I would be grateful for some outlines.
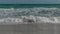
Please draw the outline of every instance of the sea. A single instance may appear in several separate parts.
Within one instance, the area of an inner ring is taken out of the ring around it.
[[[0,4],[0,24],[33,24],[46,23],[58,23],[59,25],[60,21],[60,4]]]

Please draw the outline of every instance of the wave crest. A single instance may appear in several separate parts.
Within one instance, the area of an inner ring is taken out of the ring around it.
[[[2,24],[34,24],[37,23],[35,24],[42,23],[60,23],[60,17],[46,17],[34,16],[22,16],[19,18],[6,18],[0,19],[0,23]],[[4,23],[2,23],[2,22],[3,22]]]

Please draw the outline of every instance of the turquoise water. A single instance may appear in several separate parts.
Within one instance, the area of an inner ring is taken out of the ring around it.
[[[0,8],[25,8],[23,7],[27,8],[38,7],[58,7],[59,9],[60,5],[60,4],[0,4]]]

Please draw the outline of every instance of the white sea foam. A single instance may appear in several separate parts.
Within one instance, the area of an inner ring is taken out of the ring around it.
[[[15,24],[32,24],[37,23],[35,24],[42,23],[60,23],[60,17],[46,17],[34,16],[27,16],[29,17],[25,16],[21,16],[21,18],[6,18],[0,19],[0,23],[2,23],[2,22],[6,24],[14,23]]]
[[[24,24],[37,23],[60,23],[60,8],[0,8],[0,24]],[[51,16],[52,16],[52,17],[51,18]],[[58,17],[57,18],[57,16],[58,16]]]

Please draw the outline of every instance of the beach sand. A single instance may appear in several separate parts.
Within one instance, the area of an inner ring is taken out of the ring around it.
[[[10,25],[0,25],[0,34],[60,34],[60,24],[56,24],[48,23],[41,23],[39,24],[22,24]]]

